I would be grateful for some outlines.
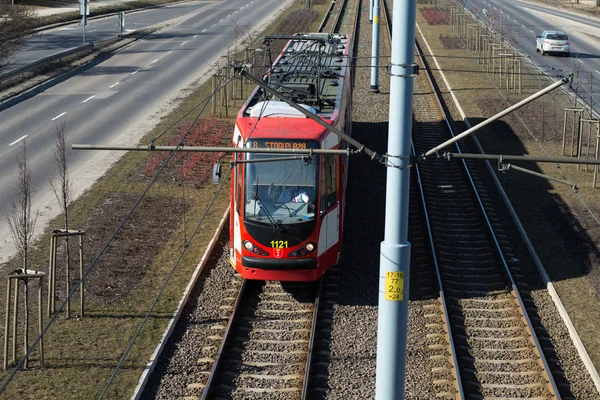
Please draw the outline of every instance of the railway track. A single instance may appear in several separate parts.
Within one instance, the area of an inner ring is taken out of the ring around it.
[[[261,398],[305,398],[302,394],[307,386],[306,382],[310,369],[310,350],[319,303],[321,282],[306,284],[283,284],[279,282],[244,281],[222,342],[202,397],[206,399],[245,397],[254,395]]]
[[[320,300],[323,294],[323,281],[327,276],[312,284],[285,284],[277,282],[255,282],[243,281],[220,347],[202,395],[202,399],[246,397],[253,395],[262,398],[277,398],[304,399],[317,397],[325,393],[326,385],[320,385],[320,378],[326,375],[329,354],[326,348],[318,349],[315,343],[317,329],[327,336],[331,320],[320,322],[327,310],[320,312]],[[337,15],[331,25],[330,32],[351,32],[355,37],[359,0],[346,0],[340,4]],[[335,294],[335,283],[330,283],[328,294]],[[314,353],[315,357],[314,363],[319,369],[311,375]],[[320,337],[320,343],[328,343],[327,338]],[[317,395],[311,396],[311,391]]]
[[[325,32],[334,33],[341,32],[346,33],[355,32],[358,21],[360,4],[363,0],[346,0],[344,1],[332,1],[323,20],[318,29],[319,32]]]
[[[416,260],[420,263],[418,279],[429,289],[431,296],[440,295],[437,304],[427,307],[429,349],[437,396],[441,398],[515,398],[560,399],[561,395],[553,372],[561,377],[559,368],[553,371],[550,365],[557,364],[549,337],[543,335],[543,326],[537,326],[535,303],[520,288],[528,288],[519,274],[518,261],[514,256],[494,212],[490,211],[489,196],[477,172],[477,165],[467,162],[448,162],[437,158],[417,164],[414,169],[411,199],[411,213],[417,213],[424,224],[412,228],[412,245]],[[418,155],[454,136],[454,128],[448,121],[443,104],[437,94],[427,64],[420,60],[422,78],[415,79],[413,137],[414,152]],[[457,151],[474,152],[467,142],[456,145]],[[392,27],[387,6],[384,1],[382,9],[388,27]],[[417,42],[416,53],[421,54]]]
[[[164,365],[156,368],[161,371],[154,375],[151,388],[145,391],[142,398],[162,398],[183,395],[190,399],[229,399],[233,398],[290,399],[315,399],[325,396],[327,388],[327,373],[330,355],[328,349],[331,337],[333,302],[321,299],[337,295],[337,267],[333,267],[320,281],[309,283],[245,281],[236,273],[228,282],[226,292],[220,291],[212,302],[219,304],[210,325],[202,328],[205,343],[207,338],[211,344],[200,349],[193,348],[193,343],[182,338],[195,335],[194,316],[186,317],[191,325],[179,327],[184,332],[174,335],[189,348],[190,356],[185,358],[184,365],[172,365],[167,358]],[[355,38],[359,0],[345,0],[338,3],[337,18],[330,18],[329,32],[347,32]],[[181,344],[174,344],[172,349],[165,352],[175,354]],[[191,353],[203,355],[192,360]],[[186,376],[178,379],[177,374]]]

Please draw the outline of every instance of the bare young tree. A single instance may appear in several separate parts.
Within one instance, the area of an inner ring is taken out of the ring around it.
[[[17,186],[18,196],[17,200],[13,201],[6,218],[17,252],[22,259],[23,273],[27,274],[28,254],[32,242],[37,216],[37,212],[32,214],[31,205],[31,174],[27,162],[27,149],[26,142],[22,141],[22,150],[17,158],[18,172],[18,182]],[[24,348],[26,354],[28,347],[28,333],[29,323],[28,296],[28,285],[27,279],[23,279],[24,303],[25,308],[24,315]],[[24,364],[24,368],[28,368],[28,360],[26,359]]]
[[[63,119],[56,123],[56,136],[54,154],[57,163],[59,174],[57,183],[49,182],[57,200],[61,211],[64,217],[64,229],[66,233],[69,228],[69,207],[72,197],[72,184],[68,172],[68,163],[67,152],[68,148],[66,138],[66,121]],[[66,275],[66,291],[68,296],[70,285],[70,260],[69,239],[67,235],[65,238],[65,253]],[[70,303],[68,300],[66,310],[67,318],[70,318]]]
[[[36,16],[34,12],[25,7],[17,5],[11,5],[11,0],[0,0],[0,72],[8,63],[8,57],[15,52],[25,36],[31,31],[34,26]]]

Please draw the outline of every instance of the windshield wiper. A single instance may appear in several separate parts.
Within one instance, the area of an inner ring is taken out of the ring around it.
[[[262,206],[262,209],[264,209],[266,215],[269,220],[280,233],[281,231],[281,227],[273,217],[266,206],[259,197],[257,193],[254,197],[254,200],[259,202]]]

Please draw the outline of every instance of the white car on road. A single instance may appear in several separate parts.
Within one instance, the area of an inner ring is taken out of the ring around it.
[[[561,31],[547,30],[549,31],[545,31],[540,35],[536,36],[536,52],[541,52],[542,56],[548,53],[559,53],[564,55],[568,57],[570,54],[570,43],[568,37],[565,32]]]

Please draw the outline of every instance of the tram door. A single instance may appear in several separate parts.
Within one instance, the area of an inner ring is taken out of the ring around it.
[[[320,212],[323,217],[321,232],[321,237],[319,243],[319,254],[335,245],[339,240],[339,226],[340,210],[337,198],[337,164],[336,155],[322,155],[321,170],[321,175],[319,188],[320,196]]]
[[[243,164],[236,164],[234,178],[235,184],[233,185],[234,191],[232,195],[233,201],[231,212],[233,214],[230,218],[232,219],[232,235],[230,240],[233,239],[231,244],[234,248],[234,254],[231,255],[235,261],[235,251],[240,252],[242,251],[241,244],[241,233],[240,220],[242,217],[242,211],[240,206],[243,202],[241,197],[243,184]],[[235,155],[236,161],[239,155]]]

